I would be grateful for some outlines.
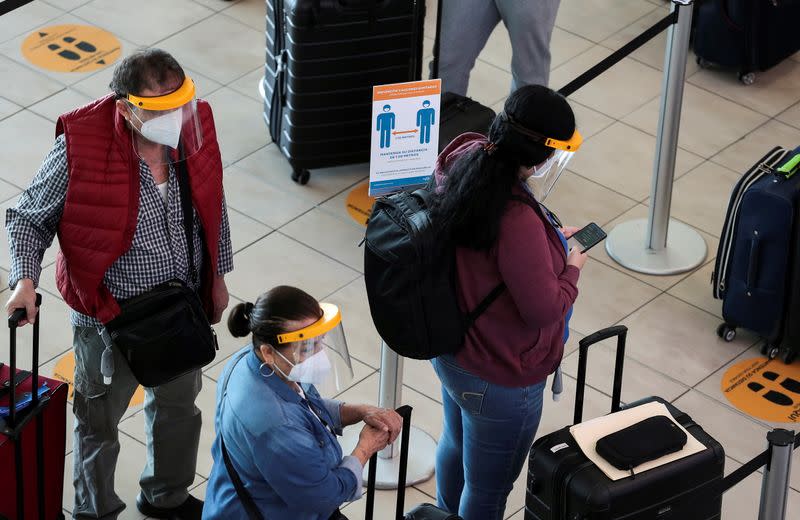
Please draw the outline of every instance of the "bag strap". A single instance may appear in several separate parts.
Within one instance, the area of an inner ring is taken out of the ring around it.
[[[194,221],[193,208],[191,198],[191,190],[186,162],[181,151],[181,160],[176,163],[176,167],[178,171],[178,180],[187,246],[188,252],[188,272],[191,283],[196,285],[198,282],[198,273],[194,261]]]
[[[220,434],[221,450],[224,463],[228,474],[234,486],[237,495],[250,520],[265,520],[255,504],[252,497],[245,488],[238,474],[234,468],[229,457],[222,435]]]
[[[249,520],[265,520],[255,504],[252,497],[244,486],[240,478],[231,461],[220,430],[219,434],[221,445],[221,450],[224,464],[235,489],[237,495],[248,516]],[[222,383],[222,398],[220,402],[221,407],[224,403],[226,395],[228,383],[235,367],[248,353],[244,351],[235,361],[226,375]]]
[[[496,286],[490,292],[466,317],[466,329],[470,328],[474,323],[491,305],[505,290],[506,286],[505,282],[501,282]]]

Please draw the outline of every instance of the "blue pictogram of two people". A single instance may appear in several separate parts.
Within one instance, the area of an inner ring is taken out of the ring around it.
[[[377,118],[377,126],[376,131],[380,132],[380,148],[389,148],[391,144],[391,134],[396,126],[396,119],[395,115],[391,110],[391,105],[383,105],[383,113],[379,114]],[[420,128],[419,135],[419,140],[420,144],[425,144],[430,143],[431,126],[435,123],[435,109],[430,107],[431,104],[429,100],[424,100],[422,109],[418,110],[416,117],[416,127]]]

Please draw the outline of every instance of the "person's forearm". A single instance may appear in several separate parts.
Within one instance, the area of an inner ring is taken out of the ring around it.
[[[373,408],[372,406],[363,404],[359,405],[343,404],[341,407],[341,417],[343,426],[349,426],[361,422],[366,414]]]

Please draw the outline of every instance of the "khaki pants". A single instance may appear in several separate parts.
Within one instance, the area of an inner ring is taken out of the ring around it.
[[[73,481],[75,489],[74,519],[115,519],[126,506],[114,490],[114,477],[120,446],[118,439],[118,425],[138,385],[125,360],[118,350],[114,350],[115,371],[111,385],[104,385],[100,369],[101,355],[104,349],[103,341],[94,328],[75,327],[73,342],[76,362],[75,373],[74,412],[75,418],[73,459],[74,463]],[[180,505],[188,496],[188,487],[194,481],[198,446],[201,427],[201,413],[194,403],[202,385],[201,374],[199,370],[159,387],[146,389],[144,411],[147,448],[147,456],[140,480],[140,487],[145,498],[154,506],[168,508]]]

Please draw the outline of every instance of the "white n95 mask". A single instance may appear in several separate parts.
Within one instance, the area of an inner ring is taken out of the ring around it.
[[[143,122],[139,131],[143,137],[153,142],[167,146],[174,149],[178,147],[183,122],[182,111],[176,110]]]
[[[315,385],[323,383],[330,375],[332,366],[325,350],[323,349],[309,357],[301,363],[293,364],[276,350],[277,353],[288,363],[292,365],[290,372],[284,375],[288,380],[300,383],[313,384]]]

